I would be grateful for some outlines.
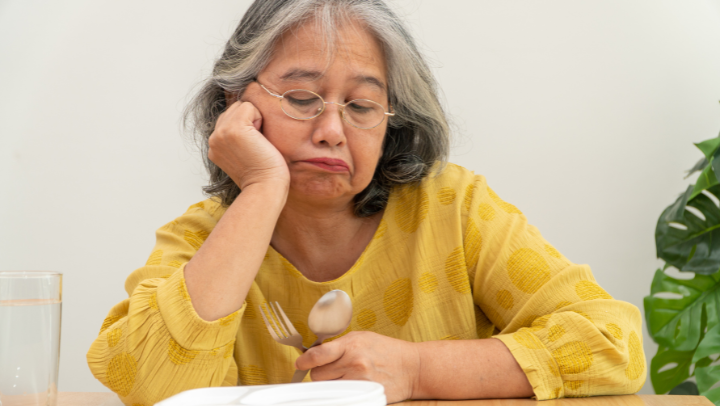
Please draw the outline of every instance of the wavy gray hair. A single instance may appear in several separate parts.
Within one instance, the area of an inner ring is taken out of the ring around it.
[[[354,200],[354,211],[357,216],[364,217],[379,212],[386,206],[390,192],[395,185],[417,182],[429,174],[431,167],[437,162],[445,163],[449,152],[449,128],[446,116],[438,98],[436,81],[409,33],[395,13],[381,0],[256,0],[247,11],[225,47],[223,54],[216,62],[211,76],[185,110],[184,117],[185,126],[192,129],[201,148],[205,165],[210,175],[210,183],[202,189],[208,194],[219,197],[224,205],[230,205],[241,191],[228,175],[207,158],[208,140],[219,116],[226,108],[225,92],[241,94],[270,61],[276,40],[288,30],[305,22],[314,21],[328,47],[328,56],[332,51],[339,26],[351,19],[359,20],[373,33],[382,45],[388,69],[388,97],[396,115],[389,120],[381,157],[371,182]]]

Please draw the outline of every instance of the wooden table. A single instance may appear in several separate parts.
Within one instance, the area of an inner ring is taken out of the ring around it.
[[[477,400],[449,401],[424,400],[416,401],[407,401],[394,404],[405,406],[714,406],[707,398],[699,396],[638,395],[627,395],[623,396],[612,396],[585,398],[574,398],[550,400],[540,402],[528,399]],[[58,396],[58,406],[123,406],[116,395],[112,393],[92,392],[85,393],[81,392],[60,392]]]

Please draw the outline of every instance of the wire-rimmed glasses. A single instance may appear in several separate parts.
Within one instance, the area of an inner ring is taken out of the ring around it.
[[[376,127],[382,123],[386,116],[394,116],[395,114],[390,107],[390,112],[386,112],[382,105],[374,101],[366,99],[358,99],[352,100],[344,104],[333,102],[327,102],[318,94],[308,90],[302,89],[295,89],[289,90],[280,95],[273,92],[268,89],[262,84],[258,83],[261,87],[271,95],[280,101],[281,108],[285,114],[294,119],[299,120],[308,120],[317,117],[324,112],[327,104],[336,104],[340,109],[342,118],[351,125],[360,129],[371,129]]]

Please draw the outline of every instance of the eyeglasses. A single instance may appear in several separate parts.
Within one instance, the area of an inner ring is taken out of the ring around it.
[[[274,93],[258,82],[260,86],[272,96],[278,98],[283,112],[290,117],[297,120],[308,120],[317,117],[324,112],[327,104],[334,104],[339,107],[342,118],[351,125],[360,129],[371,129],[376,127],[382,123],[386,116],[394,116],[395,114],[390,107],[390,112],[386,112],[382,105],[371,100],[365,99],[356,99],[343,104],[332,102],[327,102],[318,94],[308,90],[300,89],[294,89],[286,91],[281,95]]]

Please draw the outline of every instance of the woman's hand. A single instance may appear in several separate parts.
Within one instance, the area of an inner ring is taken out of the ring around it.
[[[250,102],[237,101],[219,116],[215,128],[208,141],[208,158],[231,177],[241,190],[253,184],[268,182],[282,182],[289,185],[290,177],[288,167],[282,155],[259,131],[262,125],[262,116],[257,108]]]
[[[420,359],[416,344],[392,338],[371,332],[352,332],[335,340],[310,349],[296,360],[296,368],[304,370],[312,368],[311,377],[313,381],[318,381],[342,379],[349,380],[367,380],[377,382],[384,386],[388,404],[411,398],[418,375]]]

